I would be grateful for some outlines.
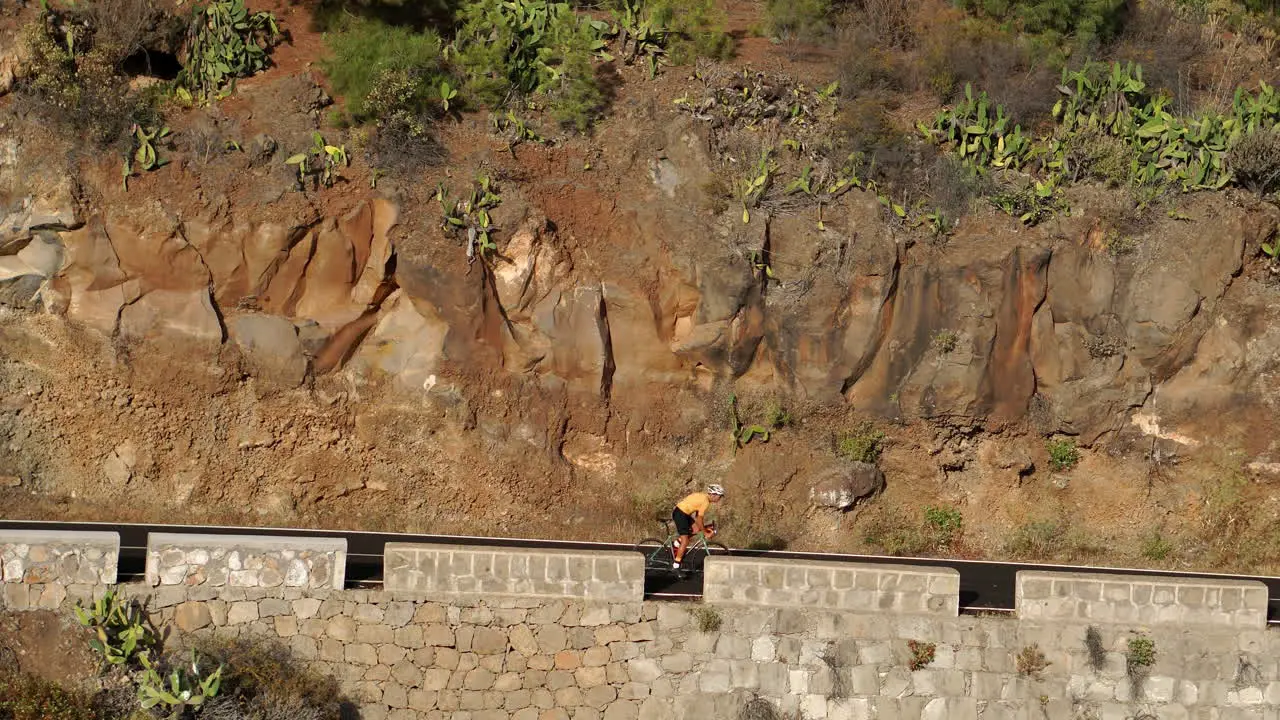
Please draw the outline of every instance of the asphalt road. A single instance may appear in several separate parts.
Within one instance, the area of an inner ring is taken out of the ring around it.
[[[297,529],[89,523],[0,520],[0,529],[46,529],[117,531],[121,538],[120,576],[122,580],[141,578],[144,573],[148,532],[180,532],[208,534],[344,537],[348,542],[347,581],[349,585],[375,586],[381,582],[383,546],[389,542],[407,542],[552,549],[633,551],[635,546],[623,544],[364,532]],[[1015,574],[1020,570],[1031,570],[1220,579],[1248,579],[1261,581],[1268,586],[1270,594],[1269,620],[1274,623],[1280,622],[1280,577],[1193,573],[1115,568],[1048,565],[1003,562],[764,551],[732,550],[734,556],[805,560],[839,560],[856,562],[951,567],[960,573],[960,607],[969,610],[1014,610]],[[646,574],[646,594],[656,598],[693,598],[701,595],[701,576],[678,577],[666,571]]]

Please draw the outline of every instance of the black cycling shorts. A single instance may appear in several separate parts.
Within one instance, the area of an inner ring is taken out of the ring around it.
[[[672,518],[676,527],[678,534],[684,536],[692,535],[694,519],[691,515],[685,513],[677,506],[673,511]]]

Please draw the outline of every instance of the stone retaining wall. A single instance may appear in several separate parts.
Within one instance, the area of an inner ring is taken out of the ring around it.
[[[120,543],[120,536],[114,532],[75,532],[28,530],[0,530],[0,582],[35,584],[57,583],[65,585],[82,584],[112,584],[116,582]]]
[[[805,561],[711,556],[706,561],[703,598],[710,602],[724,602],[781,607],[802,607],[856,611],[873,610],[897,614],[918,614],[954,617],[959,615],[959,573],[947,568],[875,564],[859,564],[829,561]]]
[[[389,591],[418,593],[427,595],[445,593],[476,593],[517,595],[529,597],[562,597],[614,602],[641,602],[644,591],[644,557],[637,552],[548,550],[425,544],[387,543],[384,552],[384,588]]]
[[[150,586],[278,587],[324,589],[340,589],[344,586],[347,544],[345,539],[334,538],[250,536],[151,533],[148,538],[146,581]]]
[[[1125,651],[1139,628],[1110,624],[1097,626],[1100,656],[1094,666],[1086,640],[1088,625],[1071,621],[1031,622],[1007,618],[945,617],[662,602],[602,604],[575,600],[457,595],[424,598],[384,592],[128,585],[123,593],[145,597],[156,624],[172,630],[166,644],[177,652],[197,636],[256,637],[281,642],[315,670],[335,677],[358,705],[364,720],[739,720],[742,708],[757,696],[791,718],[797,710],[810,720],[1127,720],[1143,716],[1169,720],[1279,720],[1280,711],[1280,633],[1263,630],[1155,627],[1142,632],[1154,642],[1155,661],[1138,684],[1126,667]],[[932,647],[932,659],[912,671],[912,641]],[[1032,656],[1043,651],[1044,670],[1020,673],[1019,656]]]
[[[1266,585],[1255,581],[1204,580],[1165,576],[1161,577],[1024,571],[1016,574],[1016,607],[1019,618],[1044,621],[1071,620],[1101,623],[1124,623],[1143,626],[1174,625],[1185,627],[1206,626],[1247,629],[1260,629],[1266,626],[1269,595]]]

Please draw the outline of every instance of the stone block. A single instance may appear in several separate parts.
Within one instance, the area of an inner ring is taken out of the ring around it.
[[[475,547],[455,545],[388,543],[384,551],[384,585],[388,590],[415,594],[483,592],[487,594],[594,599],[609,602],[640,602],[643,595],[643,557],[637,553],[609,551],[577,551]],[[602,625],[609,623],[607,611]]]
[[[76,584],[107,585],[116,583],[120,542],[119,533],[52,530],[22,530],[0,529],[0,582],[65,586]],[[39,595],[30,600],[39,605]]]
[[[258,603],[250,601],[233,602],[228,609],[227,616],[227,624],[232,625],[238,625],[254,621],[259,618]]]
[[[148,535],[146,578],[148,585],[200,585],[243,587],[304,587],[312,589],[341,589],[345,581],[346,540],[340,538],[152,533]]]
[[[357,642],[367,643],[376,645],[389,644],[394,642],[394,632],[390,627],[383,625],[358,625],[356,628],[355,638]]]
[[[803,561],[737,557],[708,557],[704,579],[704,601],[783,607],[800,607],[855,611],[876,608],[902,613],[913,613],[949,617],[958,615],[959,599],[958,572],[947,568],[860,564],[830,561]],[[759,583],[738,582],[735,578],[753,574],[761,579]],[[713,569],[718,565],[728,568],[723,574]],[[841,589],[834,589],[838,578]]]
[[[1208,580],[1194,578],[1024,571],[1017,574],[1015,596],[1018,618],[1037,621],[1141,624],[1150,626],[1169,625],[1247,629],[1264,627],[1268,599],[1266,586],[1259,582],[1243,580]],[[1043,589],[1047,584],[1053,589],[1046,597]]]
[[[175,623],[182,632],[193,632],[212,625],[212,618],[207,603],[186,602],[177,606],[174,617]]]

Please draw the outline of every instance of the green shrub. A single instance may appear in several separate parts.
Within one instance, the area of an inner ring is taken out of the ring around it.
[[[917,520],[909,521],[898,515],[881,516],[873,521],[864,532],[864,539],[868,544],[880,548],[885,554],[899,556],[907,555],[912,556],[946,551],[956,540],[963,528],[963,517],[956,508],[926,506]]]
[[[931,342],[931,347],[940,354],[948,354],[954,351],[958,345],[959,337],[955,331],[949,330],[940,330],[933,335]]]
[[[1220,476],[1208,481],[1201,491],[1199,537],[1207,551],[1206,564],[1227,569],[1256,569],[1260,566],[1274,565],[1276,557],[1280,557],[1280,531],[1275,522],[1257,510],[1260,499],[1251,492],[1251,483],[1235,468],[1229,468]]]
[[[963,518],[959,510],[951,507],[942,507],[926,506],[924,510],[925,526],[933,536],[938,547],[943,548],[948,547],[961,532],[963,525]]]
[[[1174,551],[1174,546],[1165,538],[1160,533],[1155,532],[1143,540],[1141,552],[1144,558],[1151,561],[1163,561],[1172,555]]]
[[[768,32],[776,38],[797,38],[805,40],[812,40],[826,36],[834,29],[830,17],[832,10],[832,0],[766,0],[766,20]]]
[[[627,498],[632,516],[647,525],[656,518],[660,521],[671,518],[673,499],[680,491],[680,485],[672,479],[666,478],[656,482],[646,482],[633,484]]]
[[[1130,668],[1144,668],[1154,665],[1156,658],[1156,649],[1154,641],[1150,637],[1143,635],[1139,635],[1129,639],[1127,646],[1126,659]]]
[[[850,460],[875,464],[878,460],[882,450],[882,443],[884,439],[884,433],[877,429],[872,422],[868,421],[860,424],[857,428],[840,436],[837,442],[837,450],[838,454]]]
[[[1080,45],[1087,47],[1107,42],[1116,36],[1123,26],[1127,10],[1127,0],[960,0],[959,4],[962,8],[997,20],[1017,22],[1025,31],[1032,33],[1049,33],[1074,37]]]
[[[766,403],[764,410],[765,421],[768,426],[775,429],[784,427],[792,424],[793,420],[791,413],[777,400],[775,399]]]
[[[442,67],[442,42],[433,31],[417,32],[405,27],[389,25],[375,20],[358,19],[350,22],[341,30],[330,35],[328,41],[332,56],[321,63],[335,92],[343,98],[348,111],[357,122],[392,120],[396,118],[418,118],[436,113],[442,108],[439,104],[441,83],[448,78]]]
[[[0,718],[7,720],[98,720],[91,697],[85,693],[64,688],[58,684],[27,674],[4,671],[0,675]]]
[[[722,61],[731,57],[733,52],[733,39],[725,29],[725,13],[718,8],[714,0],[649,0],[652,22],[668,31],[668,58],[673,64],[681,65],[691,64],[698,56]]]
[[[1018,186],[1010,186],[992,195],[990,199],[992,204],[1012,217],[1017,218],[1027,225],[1034,226],[1051,218],[1066,208],[1064,201],[1059,197],[1052,182],[1044,183],[1034,181]]]
[[[924,554],[930,547],[930,541],[920,526],[897,518],[879,518],[871,523],[864,531],[863,538],[867,544],[878,549],[884,554],[894,556],[916,556]]]
[[[593,122],[602,115],[606,102],[605,94],[597,80],[593,63],[594,47],[599,41],[595,32],[587,23],[579,23],[575,32],[562,41],[563,59],[561,66],[559,82],[548,93],[548,109],[555,120],[564,128],[571,128],[581,133],[586,132]]]
[[[468,93],[481,102],[493,107],[503,106],[510,97],[552,92],[564,80],[561,76],[567,53],[580,51],[579,37],[583,20],[564,3],[545,0],[517,0],[511,3],[501,0],[469,0],[458,11],[459,28],[454,43],[457,52],[456,63],[466,78]]]
[[[330,31],[340,28],[353,17],[379,20],[387,24],[417,29],[433,27],[449,27],[457,10],[458,0],[320,0],[316,3],[313,19],[318,29]]]
[[[1062,439],[1047,442],[1047,448],[1051,470],[1057,471],[1068,471],[1079,462],[1081,455],[1072,439]]]

